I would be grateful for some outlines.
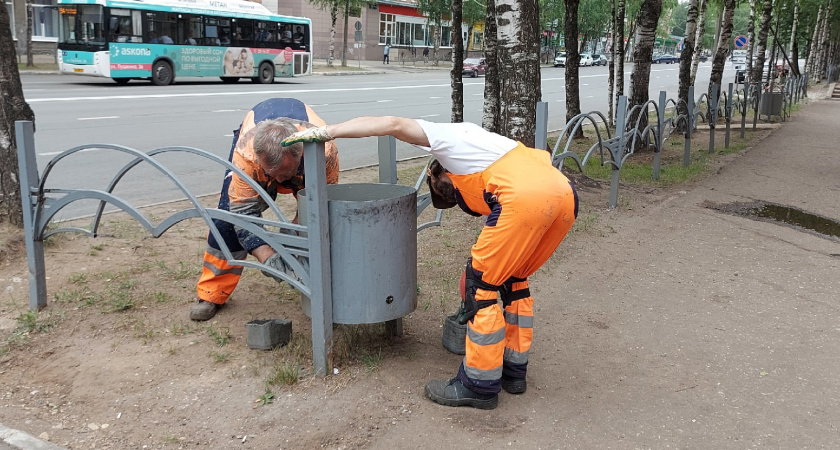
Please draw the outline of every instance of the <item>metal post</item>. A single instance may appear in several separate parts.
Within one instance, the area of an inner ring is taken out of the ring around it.
[[[304,165],[308,168],[305,182],[306,194],[306,215],[310,262],[310,290],[313,356],[313,362],[316,374],[326,375],[331,371],[333,338],[331,269],[329,224],[325,158],[325,148],[323,143],[305,143],[304,148]]]
[[[761,96],[761,83],[756,81],[755,86],[755,92],[757,96],[757,101],[756,99],[755,105],[753,121],[753,130],[756,130],[758,114],[760,108]]]
[[[379,136],[378,141],[379,167],[379,182],[386,184],[397,184],[396,155],[396,138],[392,136]],[[386,332],[389,336],[403,336],[403,323],[402,318],[398,318],[385,322]]]
[[[806,72],[804,75],[804,80],[802,88],[803,90],[803,97],[807,97],[807,91],[809,79],[809,74]]]
[[[729,83],[728,88],[728,95],[726,100],[726,104],[725,108],[726,112],[726,123],[725,144],[725,148],[729,149],[730,141],[730,133],[732,114],[732,98],[734,87],[734,83]]]
[[[620,96],[618,100],[616,126],[616,133],[618,137],[617,147],[612,151],[611,156],[614,164],[612,166],[610,192],[609,203],[609,207],[614,208],[617,206],[618,198],[619,176],[620,169],[617,165],[621,164],[622,157],[625,150],[625,124],[627,108],[627,96]]]
[[[34,124],[30,121],[15,121],[16,139],[23,219],[25,243],[27,254],[29,277],[29,310],[38,311],[46,306],[47,297],[43,241],[40,237],[41,233],[35,230],[35,216],[39,199],[32,196],[36,193],[40,184],[34,144]]]
[[[662,144],[664,128],[665,116],[664,112],[667,99],[667,95],[666,91],[660,91],[658,109],[656,141],[656,149],[654,155],[654,159],[652,173],[652,180],[658,180],[659,176],[661,161]]]
[[[379,183],[397,184],[396,157],[396,139],[392,136],[379,136],[378,141],[379,171]]]
[[[742,106],[744,106],[740,109],[741,117],[741,127],[740,138],[744,139],[745,135],[746,117],[749,101],[749,93],[748,84],[744,80],[744,97],[742,101]]]
[[[547,138],[548,128],[548,103],[539,101],[536,105],[536,120],[535,143],[535,148],[539,149],[548,150]]]
[[[693,124],[694,96],[694,86],[689,86],[687,102],[686,132],[685,135],[684,160],[684,167],[689,167],[691,156],[691,140]]]
[[[709,138],[709,147],[708,154],[713,154],[715,147],[715,131],[719,98],[719,87],[716,83],[712,85],[712,97],[708,101],[709,108],[707,108],[707,115],[710,133]]]

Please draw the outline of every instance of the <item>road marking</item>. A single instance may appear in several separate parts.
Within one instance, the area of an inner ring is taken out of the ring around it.
[[[62,151],[55,151],[57,152],[52,152],[38,153],[38,156],[55,156],[60,154],[64,152]],[[74,153],[81,153],[93,151],[104,150],[100,148],[88,148],[86,149],[80,150]]]
[[[437,117],[441,115],[439,114],[428,114],[430,115],[426,115],[418,116],[418,119],[419,118]]]
[[[475,93],[472,95],[477,96],[483,96],[483,93]]]
[[[99,117],[93,117],[81,118],[77,118],[77,120],[81,121],[88,120],[92,120],[111,119],[116,119],[120,117],[118,116],[103,116]]]
[[[231,134],[227,134],[223,135],[223,137],[232,137],[235,135]]]
[[[443,97],[438,97],[432,96],[434,97],[428,97],[431,99],[440,99]]]
[[[594,98],[594,96],[586,96],[588,97],[584,97],[587,98]]]
[[[224,109],[220,110],[214,110],[210,112],[217,113],[221,113],[232,112],[243,111],[240,109]]]
[[[342,88],[308,89],[264,90],[259,91],[237,92],[228,91],[224,92],[187,93],[175,94],[150,94],[99,96],[77,97],[58,97],[34,99],[28,99],[27,102],[32,103],[57,102],[83,101],[114,100],[156,99],[167,98],[188,98],[230,96],[286,96],[305,93],[324,93],[341,92],[410,90],[449,87],[450,83],[405,86],[375,87],[356,87]],[[480,84],[482,83],[465,83],[464,85]],[[443,97],[429,97],[438,99]]]
[[[395,100],[378,100],[377,103],[383,103],[392,102]]]

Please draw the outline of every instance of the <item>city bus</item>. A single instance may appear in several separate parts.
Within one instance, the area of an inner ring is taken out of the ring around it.
[[[153,84],[161,86],[171,84],[179,77],[219,77],[225,82],[235,82],[242,78],[249,78],[256,83],[271,84],[276,77],[293,77],[311,75],[312,32],[310,19],[273,14],[261,4],[242,0],[58,0],[59,22],[58,58],[60,71],[68,74],[109,77],[121,85],[133,79],[149,79]]]

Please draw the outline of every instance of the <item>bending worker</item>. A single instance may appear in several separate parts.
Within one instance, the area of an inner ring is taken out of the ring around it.
[[[301,131],[285,140],[283,144],[388,135],[428,150],[437,159],[430,165],[427,178],[434,206],[443,209],[458,205],[469,214],[486,216],[485,226],[472,249],[465,270],[465,294],[459,318],[462,324],[467,322],[466,354],[456,376],[449,380],[433,380],[426,385],[426,394],[437,403],[450,406],[470,406],[483,409],[495,409],[501,388],[515,395],[526,391],[526,373],[533,332],[533,302],[527,280],[551,255],[574,223],[578,207],[577,196],[571,183],[559,170],[552,166],[548,152],[531,148],[470,123],[441,124],[399,117],[361,117],[342,123]],[[504,312],[497,303],[500,295]]]
[[[325,122],[309,107],[298,100],[290,98],[275,98],[258,103],[246,115],[239,129],[235,131],[229,160],[253,179],[275,200],[278,193],[291,194],[297,199],[297,192],[304,187],[303,144],[282,147],[281,141],[294,132],[312,127],[324,126]],[[197,285],[198,301],[190,309],[190,319],[197,321],[210,320],[228,299],[239,282],[243,266],[229,265],[213,235],[209,233],[202,272]],[[229,223],[213,219],[215,224],[235,259],[245,259],[249,253],[261,262],[281,271],[286,267],[279,255],[261,239],[246,230]],[[259,217],[268,207],[258,193],[236,174],[229,170],[225,175],[218,208],[240,214]],[[327,183],[335,185],[338,181],[339,168],[337,148],[332,142],[326,145],[326,163]],[[292,222],[298,223],[297,214]]]

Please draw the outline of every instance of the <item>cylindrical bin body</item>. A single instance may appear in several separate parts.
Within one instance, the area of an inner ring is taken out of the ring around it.
[[[409,186],[386,184],[340,184],[327,186],[333,309],[333,323],[346,324],[379,323],[401,318],[415,309],[417,304],[417,237],[416,190]],[[299,215],[302,225],[306,221],[305,198],[306,193],[303,189],[299,194]],[[310,299],[302,295],[301,301],[304,312],[311,317]]]

